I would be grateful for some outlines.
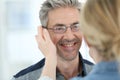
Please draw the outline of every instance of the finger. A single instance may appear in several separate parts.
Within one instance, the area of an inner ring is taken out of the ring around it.
[[[40,43],[44,43],[42,38],[40,36],[36,35],[35,37],[38,45],[39,46],[42,44]]]
[[[44,40],[44,36],[43,29],[40,25],[38,28],[38,34],[40,37],[41,38]]]
[[[38,42],[38,35],[35,35],[35,39],[36,39],[38,45],[39,40]]]
[[[42,42],[44,42],[43,31],[42,27],[39,26],[38,29],[38,36],[37,34],[36,39],[38,43],[38,44]]]
[[[51,39],[49,33],[45,28],[44,30],[44,34],[45,40],[51,41]]]
[[[41,32],[41,26],[39,26],[37,27],[38,33],[39,34],[41,34],[42,30]]]

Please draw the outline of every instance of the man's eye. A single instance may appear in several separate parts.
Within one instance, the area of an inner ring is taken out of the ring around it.
[[[55,30],[64,30],[66,28],[62,27],[56,27]]]
[[[72,28],[79,28],[79,24],[76,24],[75,26],[74,24]]]
[[[80,26],[75,25],[71,28],[78,28]]]

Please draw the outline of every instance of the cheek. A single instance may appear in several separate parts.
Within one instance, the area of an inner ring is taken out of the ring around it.
[[[80,33],[79,38],[82,40],[83,37]]]
[[[56,45],[59,41],[61,38],[62,37],[54,34],[50,34],[51,39],[54,44]]]
[[[59,38],[53,37],[52,36],[52,40],[55,45],[57,44],[59,40],[57,39]]]
[[[84,35],[80,32],[75,34],[81,41],[83,37],[83,36]]]

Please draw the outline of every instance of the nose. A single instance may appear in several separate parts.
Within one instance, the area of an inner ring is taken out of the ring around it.
[[[71,29],[70,27],[68,28],[67,28],[66,32],[64,34],[64,38],[67,39],[71,40],[75,38],[75,34],[74,33]]]

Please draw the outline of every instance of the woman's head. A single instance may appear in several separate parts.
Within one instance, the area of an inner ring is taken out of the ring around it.
[[[102,57],[107,60],[112,60],[116,59],[116,57],[120,56],[120,0],[88,0],[83,8],[83,11],[82,11],[80,19],[81,19],[81,30],[83,31],[83,35],[84,34],[87,41],[92,47],[95,47]]]

